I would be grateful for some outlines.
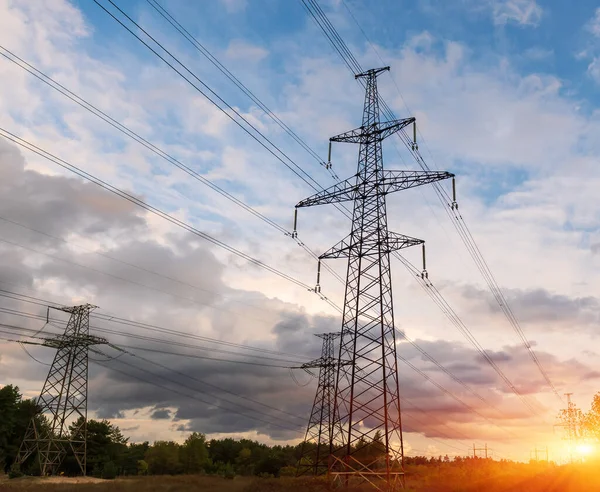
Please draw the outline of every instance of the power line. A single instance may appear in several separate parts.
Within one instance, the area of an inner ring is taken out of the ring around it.
[[[363,71],[360,65],[345,43],[315,0],[309,0],[316,13],[313,18],[329,40],[348,67],[350,71],[354,73]],[[430,169],[404,129],[397,133],[409,151],[423,170],[430,171]],[[485,278],[492,279],[491,272],[486,273],[484,271],[487,265],[484,260],[473,255],[473,252],[477,253],[478,249],[469,233],[467,234],[460,234]],[[456,212],[455,206],[446,208],[447,205],[454,205],[448,203],[448,201],[443,199],[443,194],[450,198],[448,195],[438,183],[434,183],[434,188],[446,211],[450,216],[449,208]],[[385,101],[380,98],[384,114],[391,120],[396,120],[395,116]],[[490,287],[493,292],[496,292],[495,297],[503,310],[506,310],[506,302],[502,302],[502,298],[498,296],[499,287]],[[523,333],[521,337],[531,354],[533,350],[525,338]],[[546,380],[557,395],[560,397],[552,384],[546,376]],[[544,376],[545,373],[538,361],[536,363]],[[301,0],[305,6],[310,10],[305,0]],[[364,86],[364,82],[360,79],[357,80]],[[530,411],[533,407],[527,405]],[[519,394],[522,400],[525,398]],[[533,356],[535,361],[538,358]],[[453,222],[456,228],[456,222]],[[401,256],[396,253],[397,257]],[[317,19],[320,18],[322,22]]]
[[[185,80],[190,85],[208,100],[232,121],[270,153],[310,187],[316,190],[315,184],[318,185],[311,176],[307,173],[290,158],[255,126],[250,122],[189,69],[177,58],[141,26],[115,4],[112,0],[107,1],[116,9],[138,30],[143,33],[161,50],[205,89],[203,90],[157,51],[153,48],[114,14],[96,0],[93,0],[96,4],[118,23]],[[213,97],[215,98],[253,130],[251,131],[217,103]],[[208,95],[205,91],[209,92],[212,97]]]
[[[91,329],[97,332],[123,336],[140,340],[193,349],[207,351],[213,353],[223,353],[231,355],[236,355],[250,358],[266,360],[276,362],[285,362],[289,365],[278,365],[225,359],[203,356],[193,355],[189,355],[189,357],[235,363],[255,365],[262,365],[266,367],[288,368],[290,365],[301,364],[296,360],[279,359],[228,351],[211,347],[204,347],[155,338],[122,331],[123,330],[112,330],[100,327],[90,326]],[[0,307],[0,312],[11,315],[33,319],[42,319],[42,316],[31,313],[15,310]],[[26,328],[20,328],[20,330],[25,331],[34,332],[33,338],[39,338],[34,330]],[[154,351],[150,348],[130,347],[142,350]],[[62,320],[52,320],[52,323],[57,322],[65,324]],[[17,329],[19,328],[11,325],[4,325],[0,325]],[[186,354],[170,354],[187,356]]]
[[[271,110],[245,85],[220,62],[216,56],[184,27],[177,19],[155,0],[147,0],[148,4],[178,32],[199,52],[208,60],[269,117],[289,135],[321,165],[327,168],[334,179],[338,179],[336,175],[327,166],[320,158],[318,154],[300,137]]]
[[[160,374],[138,367],[119,358],[118,362],[129,367],[137,370],[145,374],[151,375],[153,379],[149,380],[111,366],[106,366],[105,363],[96,363],[108,369],[127,376],[166,390],[201,402],[212,407],[216,407],[241,416],[286,430],[298,432],[301,427],[290,427],[271,422],[259,417],[252,416],[240,411],[212,402],[206,400],[195,395],[190,395],[174,388],[157,383],[154,378],[158,378],[189,390],[190,389],[195,392],[199,392],[199,390],[192,388],[177,381]],[[107,354],[95,349],[93,351],[99,355],[107,357]],[[264,412],[255,411],[255,413],[266,415]]]
[[[301,358],[308,359],[308,356],[300,354],[292,354],[284,352],[260,348],[212,338],[195,334],[187,333],[176,330],[117,317],[110,315],[104,315],[100,313],[96,313],[92,318],[127,326],[137,327],[143,329],[176,336],[186,339],[204,341],[213,344],[226,346],[251,351],[268,354],[290,356],[297,359],[289,362],[295,364],[302,363],[297,360]],[[44,307],[48,305],[43,299],[27,296],[2,289],[0,289],[0,297],[5,297],[11,299],[39,305]],[[111,333],[127,335],[135,335],[130,333],[125,332],[121,329],[116,331],[91,325],[90,328],[97,330],[102,330],[107,333]],[[195,348],[201,348],[188,343],[182,344],[176,342],[164,340],[164,343],[174,344]],[[41,315],[35,315],[32,313],[24,313],[39,319],[46,319],[46,317]],[[147,339],[151,341],[161,340],[153,338],[136,335],[142,339]],[[212,347],[208,347],[204,350],[217,351],[221,351]],[[250,357],[262,357],[248,354],[239,354]],[[14,311],[22,313],[22,311]]]
[[[452,221],[486,282],[495,299],[515,331],[551,390],[559,400],[564,401],[540,361],[527,338],[505,297],[462,216],[454,206],[449,202],[450,196],[435,182],[434,188],[445,210],[453,215],[456,222]],[[411,144],[409,137],[404,130],[399,136],[409,151],[413,153],[416,160],[424,170],[429,170],[428,166],[421,155],[418,148]],[[341,1],[378,57],[383,63],[383,60],[373,44],[344,0]],[[391,119],[395,119],[394,113],[383,99],[381,103]],[[403,103],[409,113],[409,109],[393,76],[392,80]],[[419,136],[423,140],[432,160],[433,156],[419,129]],[[442,198],[445,193],[446,199]]]
[[[119,344],[119,347],[125,348],[133,350],[138,350],[167,355],[179,356],[212,360],[222,362],[237,363],[256,366],[282,368],[289,368],[289,366],[258,363],[243,361],[234,361],[226,359],[209,357],[190,354],[183,354],[179,352],[171,352],[165,350]],[[399,359],[445,394],[450,397],[469,410],[495,426],[501,427],[496,424],[438,383],[432,379],[406,359],[399,355]],[[105,333],[116,334],[151,341],[156,341],[162,343],[168,343],[170,342],[135,335],[121,331],[108,330],[90,326],[95,330],[101,333]],[[416,405],[403,398],[402,401],[407,402],[417,409]],[[0,326],[8,326],[13,329],[19,329],[13,325],[6,325],[0,324]],[[40,316],[30,315],[28,316],[37,319],[43,318]],[[23,328],[20,331],[25,331],[34,332],[34,330]],[[36,300],[43,301],[41,298]]]
[[[296,240],[296,243],[315,259],[318,255],[297,237],[297,233],[293,234],[284,227],[228,192],[160,148],[150,142],[131,129],[119,122],[43,72],[4,47],[0,45],[0,55],[35,77],[42,82],[101,119],[122,133],[126,135],[144,147],[207,186],[243,209],[247,211],[281,233]],[[324,265],[330,273],[341,280],[335,271],[328,266]]]
[[[112,2],[111,1],[111,3],[112,3]]]
[[[8,131],[0,127],[0,135],[22,147],[40,156],[122,198],[144,209],[153,214],[158,216],[187,231],[221,248],[242,258],[251,263],[295,284],[308,290],[313,289],[309,285],[229,245],[224,242],[209,235],[153,206],[142,200],[84,171],[80,168],[46,151]]]
[[[101,180],[73,165],[53,155],[17,136],[0,128],[0,135],[37,154],[84,178],[121,197],[183,228],[224,248],[274,273],[281,277],[305,288],[312,290],[308,285],[253,258],[200,231],[177,219],[167,214],[139,199]]]
[[[269,409],[303,421],[304,418],[281,409],[277,408],[254,399],[248,396],[238,394],[220,386],[215,385],[206,381],[203,379],[197,378],[189,374],[181,372],[159,363],[156,361],[143,357],[128,350],[124,350],[127,348],[134,350],[140,348],[132,347],[127,347],[122,345],[116,346],[113,345],[113,348],[138,359],[174,373],[180,376],[202,384],[208,387],[219,391],[256,404]]]

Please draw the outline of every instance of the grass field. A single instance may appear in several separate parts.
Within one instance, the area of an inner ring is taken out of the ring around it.
[[[407,468],[407,492],[587,492],[600,491],[600,469],[599,465],[553,467],[544,466],[504,464],[495,462],[493,466],[463,468],[444,464],[438,467],[420,466]],[[7,479],[0,477],[0,491],[15,492],[23,491],[62,492],[88,491],[93,492],[187,492],[325,492],[328,486],[324,480],[285,478],[276,479],[245,477],[227,479],[211,476],[148,476],[104,480],[92,478],[68,478],[64,477]],[[351,492],[374,490],[368,487],[345,489]]]

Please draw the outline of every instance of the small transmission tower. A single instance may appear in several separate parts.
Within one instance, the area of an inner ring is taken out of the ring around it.
[[[87,401],[88,377],[88,350],[91,345],[108,344],[106,339],[89,335],[89,322],[90,312],[96,307],[89,304],[71,307],[54,308],[71,314],[64,333],[45,340],[42,345],[56,349],[57,351],[37,402],[40,414],[48,417],[47,422],[41,422],[35,415],[30,422],[18,454],[16,463],[21,466],[31,455],[36,455],[42,476],[55,473],[70,447],[80,467],[82,474],[86,475]]]
[[[386,207],[386,194],[454,177],[451,173],[432,171],[403,171],[383,170],[382,141],[416,121],[413,117],[380,123],[379,98],[377,88],[377,76],[390,68],[385,67],[358,74],[355,78],[365,79],[365,96],[362,123],[358,128],[331,138],[329,142],[359,143],[358,169],[355,175],[298,203],[295,208],[343,202],[353,202],[351,234],[318,258],[348,258],[347,274],[339,354],[339,360],[350,360],[351,364],[338,366],[337,371],[333,422],[332,451],[330,455],[329,474],[334,483],[347,485],[353,482],[368,482],[380,490],[397,490],[404,487],[403,449],[390,264],[390,252],[411,246],[422,244],[421,240],[388,231]]]
[[[303,444],[301,456],[297,470],[297,476],[308,474],[321,475],[327,473],[329,462],[329,457],[332,451],[333,422],[334,412],[336,370],[339,362],[335,355],[334,340],[339,337],[341,333],[326,333],[314,335],[323,339],[321,356],[317,359],[302,365],[301,368],[307,371],[319,368],[318,385]]]
[[[580,426],[582,418],[581,410],[579,410],[571,398],[574,393],[565,393],[567,400],[567,408],[562,410],[561,411],[561,423],[554,425],[556,426],[564,428],[566,435],[565,439],[568,441],[568,445],[569,459],[570,463],[574,463],[574,458],[573,453],[577,446],[580,436]]]

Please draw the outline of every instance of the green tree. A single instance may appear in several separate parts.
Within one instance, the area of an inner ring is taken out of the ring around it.
[[[183,472],[183,466],[180,460],[180,446],[176,443],[172,441],[156,441],[147,451],[144,459],[147,463],[149,473],[154,475],[179,474]]]
[[[137,474],[140,475],[147,475],[148,473],[148,465],[146,461],[144,460],[138,460],[137,463]]]
[[[181,462],[183,466],[183,472],[187,474],[194,474],[204,472],[210,463],[205,435],[200,433],[194,432],[184,442],[180,449]]]
[[[116,465],[122,463],[127,449],[127,439],[122,434],[119,428],[111,423],[107,420],[99,420],[90,419],[87,423],[87,473],[97,476],[101,476],[106,463],[111,462],[116,469],[118,474],[122,473],[120,469],[123,467]],[[63,467],[65,472],[69,474],[78,474],[78,465],[73,456],[69,454],[66,459]],[[83,438],[83,436],[78,435],[82,416],[77,421],[70,426],[71,433],[74,438]]]
[[[254,466],[252,453],[251,449],[247,448],[240,449],[240,451],[236,460],[236,470],[238,474],[243,475],[252,475],[254,472]]]
[[[114,462],[110,461],[103,463],[103,470],[102,468],[101,478],[106,479],[115,479],[117,475],[117,467]]]
[[[121,460],[120,465],[123,475],[138,475],[140,470],[138,465],[141,460],[145,463],[145,473],[141,474],[147,474],[148,470],[147,463],[144,461],[145,455],[150,446],[147,441],[142,443],[130,443],[124,453]]]
[[[16,457],[21,443],[31,419],[35,416],[38,421],[40,428],[47,424],[45,417],[39,414],[39,410],[33,400],[23,400],[18,387],[11,385],[6,385],[0,389],[0,466],[5,472],[9,471]]]

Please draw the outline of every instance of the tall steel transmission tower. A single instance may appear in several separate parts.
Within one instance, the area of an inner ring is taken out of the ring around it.
[[[96,307],[89,304],[71,307],[55,308],[71,314],[64,333],[45,340],[42,345],[56,349],[57,351],[37,402],[40,413],[31,420],[20,448],[16,462],[21,466],[31,455],[36,455],[42,476],[55,473],[70,447],[84,476],[86,474],[87,404],[88,374],[88,350],[91,345],[108,344],[106,339],[89,335],[89,322],[90,312]],[[48,420],[40,420],[39,415],[44,415]]]
[[[334,483],[368,482],[380,490],[396,490],[404,487],[403,449],[390,265],[390,252],[423,243],[421,240],[388,231],[386,207],[386,194],[454,177],[451,173],[432,171],[404,171],[384,170],[382,159],[382,140],[416,121],[412,118],[381,122],[376,77],[390,67],[369,70],[354,77],[367,80],[361,127],[333,137],[329,141],[359,144],[358,166],[356,175],[297,203],[296,208],[343,202],[353,202],[351,234],[318,258],[348,258],[347,275],[340,342],[339,359],[352,361],[350,365],[339,365],[337,369],[332,442],[332,451],[330,455],[329,474]]]
[[[297,476],[308,474],[321,475],[328,471],[329,457],[332,451],[332,445],[335,390],[336,370],[339,363],[335,353],[335,339],[339,338],[340,333],[325,333],[315,335],[323,340],[322,349],[320,358],[304,364],[300,368],[307,370],[319,368],[318,385],[307,428],[297,471]]]

